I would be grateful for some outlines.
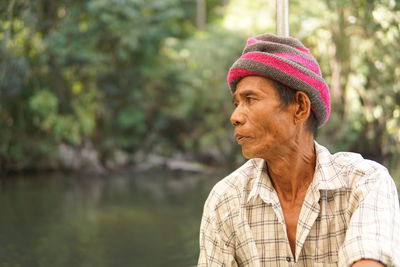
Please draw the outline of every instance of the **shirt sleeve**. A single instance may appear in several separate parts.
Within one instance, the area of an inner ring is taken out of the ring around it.
[[[355,262],[361,259],[371,259],[379,261],[388,266],[400,266],[400,221],[399,200],[396,187],[389,173],[386,170],[365,179],[362,179],[351,194],[349,201],[349,212],[351,216],[343,245],[339,250],[339,266],[350,266]]]
[[[203,215],[200,228],[200,253],[198,261],[198,267],[218,267],[216,266],[234,267],[238,266],[235,260],[235,249],[232,243],[234,236],[234,232],[228,233],[226,230],[226,223],[224,227],[224,222],[221,218],[214,205],[212,205],[214,196],[212,192],[204,207]]]

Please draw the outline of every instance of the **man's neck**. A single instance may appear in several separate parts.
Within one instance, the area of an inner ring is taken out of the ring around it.
[[[313,178],[316,162],[316,154],[314,144],[313,136],[311,135],[304,138],[304,137],[293,140],[290,144],[285,145],[284,149],[275,154],[271,157],[266,159],[268,168],[269,175],[281,201],[290,202],[296,202],[300,200],[302,203],[305,193]]]

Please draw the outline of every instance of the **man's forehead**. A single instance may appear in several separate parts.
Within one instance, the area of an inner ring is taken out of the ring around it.
[[[234,98],[238,97],[239,96],[251,94],[276,94],[276,87],[273,81],[269,79],[263,77],[255,76],[248,76],[239,81],[236,87],[236,89],[232,96]]]

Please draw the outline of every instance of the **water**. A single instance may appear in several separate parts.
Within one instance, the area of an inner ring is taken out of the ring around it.
[[[140,174],[129,173],[99,177],[84,175],[51,174],[0,179],[0,267],[35,266],[55,267],[64,266],[73,267],[132,266],[143,266],[147,267],[158,266],[191,266],[196,265],[198,254],[198,234],[203,204],[212,186],[229,172],[222,170],[207,174],[196,175],[159,170]]]
[[[99,177],[58,174],[11,178],[1,180],[0,192],[0,266],[53,266],[192,266],[196,264],[198,255],[198,234],[203,204],[213,184],[228,172],[223,171],[200,175],[177,173],[160,170],[139,174],[126,173],[104,177]]]

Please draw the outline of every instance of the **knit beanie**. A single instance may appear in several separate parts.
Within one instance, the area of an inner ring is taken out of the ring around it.
[[[306,93],[310,99],[311,103],[311,109],[315,116],[318,122],[318,127],[320,127],[328,121],[330,114],[330,103],[329,88],[323,78],[318,64],[316,60],[307,48],[298,40],[292,37],[285,37],[272,34],[263,34],[258,36],[248,39],[241,57],[236,60],[230,69],[228,75],[227,80],[232,93],[235,92],[237,83],[243,78],[247,76],[262,76],[274,80],[283,84],[292,89],[302,91]]]

